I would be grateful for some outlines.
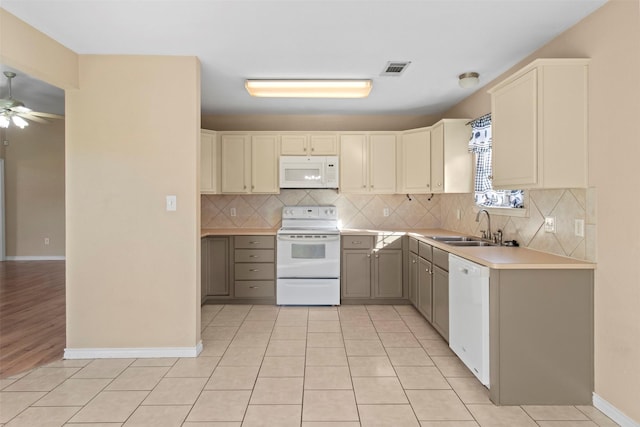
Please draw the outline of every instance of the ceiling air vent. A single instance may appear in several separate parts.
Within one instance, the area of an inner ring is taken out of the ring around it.
[[[406,69],[410,65],[411,61],[389,61],[386,65],[381,75],[384,76],[400,76]]]

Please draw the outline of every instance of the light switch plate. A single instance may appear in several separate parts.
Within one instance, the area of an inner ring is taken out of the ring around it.
[[[545,217],[544,224],[544,228],[545,232],[553,233],[557,232],[556,231],[555,217]]]
[[[580,237],[584,237],[584,220],[582,219],[575,219],[575,228],[574,233],[575,231],[575,236]]]
[[[176,211],[177,207],[177,197],[174,195],[167,195],[166,198],[166,211]]]
[[[383,208],[383,215],[384,217],[388,217],[390,214],[389,208],[388,207],[384,207],[386,208]]]

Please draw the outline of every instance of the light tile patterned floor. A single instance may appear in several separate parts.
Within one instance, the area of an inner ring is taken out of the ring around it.
[[[411,306],[286,307],[238,305],[205,305],[202,310],[204,352],[196,359],[116,359],[60,361],[16,377],[0,380],[0,426],[73,426],[220,427],[224,426],[315,427],[371,426],[466,427],[517,427],[522,426],[567,427],[616,426],[613,422],[591,406],[543,406],[497,407],[488,400],[488,393],[451,351],[435,330]]]

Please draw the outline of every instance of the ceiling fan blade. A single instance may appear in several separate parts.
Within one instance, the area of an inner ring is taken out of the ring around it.
[[[66,118],[62,115],[59,115],[50,113],[40,112],[35,111],[31,111],[29,114],[33,115],[31,116],[36,116],[48,118],[53,119],[62,119]]]
[[[49,122],[48,121],[36,116],[29,113],[17,113],[18,116],[25,118],[25,119],[34,121],[38,123],[45,124],[49,124]]]
[[[13,111],[20,114],[30,113],[33,111],[29,108],[24,106],[15,106],[10,109]]]

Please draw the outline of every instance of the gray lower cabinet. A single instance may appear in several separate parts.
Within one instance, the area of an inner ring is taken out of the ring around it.
[[[264,236],[234,236],[234,265],[233,269],[234,277],[234,298],[239,299],[253,299],[257,302],[275,302],[275,277],[276,273],[275,258],[275,237],[266,235]]]
[[[449,267],[448,252],[435,247],[432,248],[433,262],[432,274],[433,290],[433,319],[432,324],[436,330],[440,333],[447,342],[449,341],[449,272],[448,274]]]
[[[352,235],[342,236],[341,283],[341,295],[343,299],[381,299],[397,300],[404,298],[404,288],[403,239],[392,236],[382,235]]]
[[[409,257],[409,290],[408,292],[409,296],[409,300],[414,307],[417,306],[418,302],[418,257],[417,253],[410,252]]]
[[[433,311],[432,302],[433,304],[432,293],[432,266],[431,262],[419,256],[418,261],[418,304],[417,308],[428,321],[432,322],[433,317],[432,315]]]
[[[432,294],[433,298],[432,315],[432,324],[436,330],[440,333],[447,342],[449,341],[449,272],[434,264],[433,269],[433,283]]]
[[[443,337],[448,343],[449,325],[448,252],[439,249],[410,237],[409,245],[410,251],[408,269],[409,267],[409,300]]]
[[[230,296],[229,277],[229,237],[206,237],[201,239],[201,299],[204,301],[207,297],[226,296]]]

